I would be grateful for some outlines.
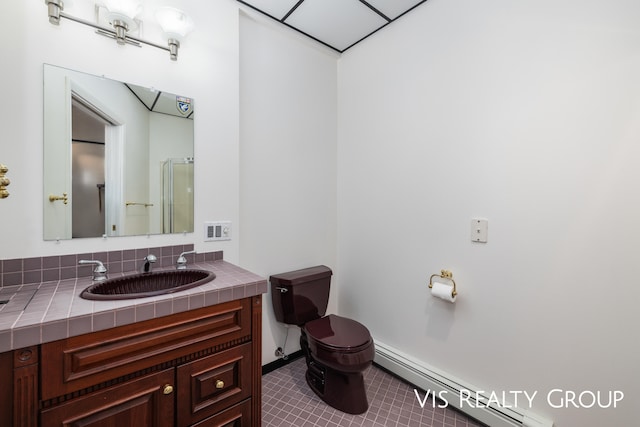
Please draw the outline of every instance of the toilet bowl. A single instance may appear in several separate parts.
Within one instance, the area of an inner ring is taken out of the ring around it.
[[[318,266],[270,276],[272,300],[276,319],[280,322],[301,326],[300,344],[307,363],[306,380],[311,389],[327,404],[346,413],[357,414],[365,412],[368,408],[363,372],[373,361],[375,348],[373,340],[367,328],[355,320],[332,314],[325,316],[328,300],[332,272],[327,266]]]
[[[333,369],[348,372],[360,372],[367,368],[373,359],[374,351],[374,345],[368,329],[361,324],[351,319],[334,315],[329,315],[307,323],[302,327],[307,337],[307,344],[313,357],[325,365]]]

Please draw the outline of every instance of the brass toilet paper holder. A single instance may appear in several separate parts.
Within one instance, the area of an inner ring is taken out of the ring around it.
[[[452,271],[442,269],[440,274],[433,274],[430,276],[429,283],[428,287],[431,288],[433,287],[433,278],[435,277],[439,277],[451,281],[453,285],[452,296],[452,297],[456,297],[457,293],[456,286],[456,284],[452,276],[453,276]]]

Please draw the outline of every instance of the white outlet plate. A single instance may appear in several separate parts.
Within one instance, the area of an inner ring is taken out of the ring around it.
[[[488,239],[488,220],[480,218],[475,218],[471,220],[471,242],[486,243]]]
[[[230,221],[210,221],[204,223],[204,241],[222,241],[231,240],[232,229],[232,225]]]

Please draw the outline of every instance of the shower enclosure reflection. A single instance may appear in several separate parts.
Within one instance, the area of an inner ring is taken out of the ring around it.
[[[104,171],[104,144],[99,144],[87,142],[78,142],[74,141],[72,145],[72,191],[73,197],[72,214],[75,219],[72,224],[72,237],[76,238],[87,237],[98,237],[105,234],[105,209],[104,190],[105,186]]]
[[[193,158],[185,158],[181,159],[169,159],[163,163],[163,233],[172,233],[193,230],[193,211],[194,207],[193,192]]]

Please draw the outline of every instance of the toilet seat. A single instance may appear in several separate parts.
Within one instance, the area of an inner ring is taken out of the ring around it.
[[[371,344],[372,340],[369,330],[363,325],[355,320],[335,315],[327,315],[327,316],[305,323],[304,328],[310,341],[314,341],[315,345],[322,347],[327,351],[338,352],[357,352],[367,348]]]

